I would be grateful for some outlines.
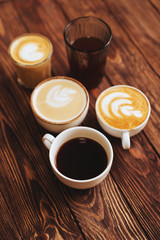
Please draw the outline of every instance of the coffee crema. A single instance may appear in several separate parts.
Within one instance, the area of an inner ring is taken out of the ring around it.
[[[101,95],[97,106],[99,116],[100,115],[104,122],[105,122],[112,127],[120,129],[126,129],[130,130],[137,127],[138,126],[142,123],[144,122],[148,115],[149,109],[149,105],[145,96],[139,91],[131,87],[127,86],[117,86],[111,88],[107,90]]]
[[[88,103],[88,96],[86,92],[82,86],[76,81],[71,80],[61,78],[63,79],[51,79],[47,81],[42,82],[37,88],[35,92],[32,97],[32,103],[35,110],[39,116],[43,119],[53,123],[63,123],[67,121],[71,121],[71,120],[76,118],[77,117],[83,112],[86,107]]]
[[[25,34],[15,39],[13,43],[11,45],[9,50],[11,55],[11,56],[15,62],[26,65],[32,65],[37,64],[45,60],[50,54],[52,50],[52,46],[49,40],[45,37],[39,34]]]

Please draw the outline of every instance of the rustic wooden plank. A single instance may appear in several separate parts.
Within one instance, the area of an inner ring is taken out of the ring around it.
[[[144,73],[140,75],[141,71],[140,72],[141,68],[143,69],[147,68],[146,73],[146,77],[148,76],[148,72],[153,76],[155,77],[155,75],[139,52],[129,40],[128,36],[122,31],[124,30],[119,30],[118,34],[117,32],[116,46],[113,45],[113,49],[115,47],[117,52],[118,51],[117,47],[118,45],[122,51],[123,49],[123,54],[125,57],[126,51],[126,45],[129,52],[127,57],[126,55],[126,61],[124,58],[124,60],[117,54],[119,56],[113,56],[109,57],[110,64],[108,67],[109,71],[110,69],[111,63],[113,66],[112,68],[114,73],[115,71],[114,59],[116,58],[116,63],[118,59],[122,64],[122,69],[124,70],[125,69],[125,65],[127,65],[126,70],[126,77],[127,75],[127,67],[133,66],[136,62],[138,60],[137,65],[140,65],[140,69],[138,73],[134,73],[134,67],[132,71],[134,76],[129,78],[129,81],[124,78],[119,78],[119,76],[117,72],[118,77],[116,77],[116,80],[113,80],[116,84],[119,81],[123,84],[127,82],[130,84],[130,78],[132,78],[132,84],[140,88],[141,87],[145,89],[144,82]],[[148,228],[150,221],[147,217],[147,212],[143,217],[143,213],[139,218],[139,220],[144,228],[146,232],[146,233],[150,231]],[[150,234],[151,239],[157,239],[158,235],[155,235],[159,228],[159,225],[157,225],[151,224],[153,229]],[[141,148],[140,152],[142,152],[146,158],[147,160],[148,158],[147,157],[150,151],[150,156],[154,155],[154,149],[153,149],[147,144],[148,148],[146,148],[151,150],[148,152],[144,152],[143,148]],[[74,13],[73,13],[71,8],[67,8],[67,3],[63,1],[64,5],[61,5],[66,9],[70,9],[67,11],[69,18],[74,18]],[[154,192],[158,192],[158,186],[156,186],[156,191],[151,193],[152,198],[151,198],[153,206],[155,200],[154,198],[158,199],[157,195],[156,197]],[[140,209],[140,206],[137,201],[137,197],[136,197],[131,200],[136,202],[134,203],[137,208],[136,208],[132,210]],[[141,203],[145,200],[145,194],[147,194],[147,190],[145,190],[143,194],[143,188],[139,196],[144,196],[144,199],[141,199]],[[153,91],[158,98],[158,90],[155,85],[153,81],[152,83],[155,91]],[[118,29],[119,26],[117,26],[116,22],[112,21],[110,24],[115,26],[114,30]],[[142,132],[141,137],[146,145],[147,141],[145,137]],[[150,172],[154,172],[157,168],[158,167],[153,165],[150,171]],[[91,92],[97,96],[98,92],[98,90],[94,90]],[[146,202],[145,201],[146,206],[143,207],[147,209],[150,203]],[[112,80],[114,76],[112,78],[112,70],[109,75],[110,79]],[[148,95],[150,95],[150,88],[148,85]],[[145,226],[145,222],[146,218],[148,223],[147,224],[146,229]],[[154,173],[152,177],[151,175],[150,181],[155,178],[154,177]],[[125,42],[122,42],[122,38],[119,37],[123,35],[124,41]],[[157,208],[154,213],[152,213],[154,217],[154,215],[158,210]],[[155,221],[153,216],[153,219],[151,219],[151,223]],[[153,124],[152,128],[153,132],[155,128]],[[115,143],[117,149],[119,143]],[[130,152],[127,157],[128,160],[130,157]],[[135,82],[134,75],[136,78],[137,82]],[[155,114],[156,119],[157,121],[157,115],[159,114]],[[96,7],[98,9],[99,2]],[[136,136],[136,140],[140,138]],[[133,152],[133,160],[134,158],[134,150]],[[82,8],[82,12],[84,9],[84,13],[85,12],[84,8]],[[118,44],[117,41],[118,37],[119,39]],[[132,192],[134,188],[132,185]],[[134,178],[131,180],[134,182]],[[118,67],[119,66],[119,61],[118,63]],[[133,139],[133,143],[134,145],[134,141]],[[156,158],[158,159],[158,155]],[[154,98],[153,101],[151,102],[154,102]],[[104,5],[103,8],[104,10]],[[133,53],[131,52],[134,51]],[[158,82],[158,77],[157,80]],[[133,168],[131,171],[132,172]],[[147,177],[146,180],[147,182]]]
[[[159,13],[160,13],[160,2],[156,0],[148,0],[149,2],[155,10]]]
[[[95,119],[94,103],[98,95],[104,88],[114,84],[130,84],[141,88],[151,99],[153,106],[156,98],[159,102],[158,88],[154,82],[159,80],[142,55],[119,24],[112,12],[102,1],[97,2],[89,1],[81,2],[77,1],[36,1],[36,7],[32,1],[16,1],[14,3],[19,14],[14,9],[12,3],[6,4],[0,12],[2,17],[2,22],[0,30],[1,44],[3,51],[3,64],[1,68],[3,74],[0,80],[2,84],[1,92],[3,105],[2,109],[3,117],[1,121],[3,128],[2,140],[10,146],[10,151],[4,151],[6,161],[1,165],[2,179],[7,175],[8,186],[12,186],[13,191],[11,192],[3,186],[3,191],[8,198],[15,197],[17,191],[20,196],[20,205],[23,209],[22,213],[18,211],[20,218],[15,213],[15,219],[20,228],[24,221],[26,228],[23,233],[27,238],[32,235],[33,239],[41,232],[41,237],[47,237],[77,239],[83,236],[90,239],[104,239],[108,236],[108,239],[134,239],[158,239],[159,225],[158,221],[159,219],[159,205],[158,184],[154,181],[158,175],[159,160],[143,133],[133,138],[132,147],[129,152],[122,151],[119,140],[109,137],[114,146],[115,154],[115,159],[111,174],[100,186],[88,191],[76,191],[63,187],[53,176],[48,161],[47,151],[43,150],[41,142],[41,137],[44,132],[36,123],[30,112],[29,103],[30,93],[14,83],[15,78],[14,71],[5,51],[9,40],[26,31],[31,32],[35,31],[47,35],[55,45],[55,54],[53,58],[53,69],[56,74],[65,74],[67,67],[65,48],[62,35],[64,27],[69,20],[82,15],[92,15],[103,16],[112,28],[114,36],[106,70],[108,78],[104,77],[102,84],[90,93],[91,101],[90,110],[84,124],[100,129]],[[151,141],[159,152],[157,137],[154,124],[158,119],[158,105],[154,106],[151,120],[144,131],[147,136],[151,137]],[[58,191],[58,187],[65,191],[64,197],[67,202],[66,206],[61,195]],[[11,210],[18,208],[16,200],[9,204]],[[13,32],[9,31],[8,39],[3,23],[11,30],[14,21]],[[81,226],[82,236],[76,226],[72,223],[74,219]],[[146,81],[144,77],[148,77],[151,83],[145,87]],[[13,102],[13,110],[8,102]],[[22,127],[19,131],[19,126],[23,121]],[[75,219],[70,215],[71,210]],[[6,103],[6,96],[10,97]],[[152,87],[154,92],[149,93]],[[23,24],[18,24],[20,19]],[[154,158],[157,162],[154,165]],[[150,210],[150,203],[153,209]],[[33,130],[33,139],[31,136]],[[151,216],[150,220],[147,215]]]
[[[42,148],[40,142],[36,145],[32,136],[28,129],[24,119],[20,113],[17,102],[14,99],[12,95],[4,98],[8,92],[5,88],[1,88],[2,112],[1,124],[2,128],[0,150],[1,148],[1,156],[3,160],[0,165],[1,176],[0,177],[0,182],[3,182],[1,189],[8,201],[7,203],[14,217],[16,223],[21,232],[20,233],[23,239],[29,239],[30,236],[34,236],[44,232],[51,237],[75,239],[81,239],[81,234],[76,224],[57,187],[57,181],[53,175],[48,159],[48,152],[39,150]],[[38,132],[35,125],[32,134],[36,136]],[[9,102],[12,102],[12,109],[8,109]],[[11,112],[8,118],[8,110]]]
[[[16,226],[13,218],[4,198],[1,192],[0,193],[0,215],[1,213],[0,220],[0,231],[1,239],[6,240],[11,239],[15,239],[20,240],[21,238],[21,237],[18,230]]]
[[[160,15],[153,7],[148,0],[144,0],[139,5],[139,1],[135,1],[133,0],[129,1],[121,0],[118,5],[116,1],[105,1],[107,6],[114,15],[117,20],[121,25],[121,26],[126,32],[137,47],[142,53],[145,58],[149,63],[157,74],[159,77],[160,75],[159,65],[160,43],[159,38],[160,34],[159,23],[160,19]],[[134,12],[133,10],[134,7]]]
[[[123,31],[124,30],[120,30],[118,33],[120,36],[121,32],[125,40],[125,44],[120,44],[115,41],[116,46],[113,45],[114,50],[116,49],[117,52],[117,46],[119,46],[121,50],[123,50],[123,51],[123,55],[126,57],[127,61],[125,59],[121,61],[123,62],[124,60],[124,65],[128,64],[127,65],[127,66],[131,65],[131,67],[134,60],[135,62],[135,59],[131,58],[131,59],[128,63],[129,56],[130,58],[130,53],[133,47],[134,47],[134,50],[133,57],[136,53],[138,60],[138,65],[140,61],[144,62],[146,68],[146,66],[148,66],[145,62],[142,55],[142,57],[140,56],[139,58],[139,53],[132,43],[128,43],[129,41],[128,37],[126,35]],[[94,13],[90,10],[92,9],[85,6],[81,8],[81,13],[76,3],[74,2],[72,8],[70,7],[69,9],[69,6],[67,2],[65,1],[60,1],[61,5],[63,8],[63,12],[65,12],[65,16],[67,16],[68,20],[74,18],[75,18],[75,13],[76,11],[76,16],[82,15],[82,11],[85,15],[88,13]],[[110,64],[114,65],[113,68],[114,68],[117,63],[117,59],[116,60],[116,64],[114,61],[115,56],[111,55],[111,57],[109,57],[109,65],[108,69],[110,69]],[[130,52],[129,51],[128,56],[126,56],[125,49],[124,50],[122,45],[127,46]],[[112,67],[111,70],[108,74],[111,80],[112,80],[112,71]],[[123,85],[124,81],[126,84],[126,79],[124,80],[121,76],[120,82],[121,81]],[[115,29],[118,28],[116,23],[114,21],[114,24],[117,26],[113,28]],[[44,6],[46,10],[47,7],[46,6],[46,1],[43,6]],[[148,67],[148,71],[149,71],[154,75],[152,72],[149,67]],[[27,12],[25,16],[25,22],[27,18]],[[141,86],[141,80],[138,84],[138,86]],[[141,78],[144,79],[144,72]],[[81,223],[85,220],[81,218]],[[99,5],[100,4],[97,4],[96,9],[97,9]],[[102,4],[99,8],[102,9]],[[136,203],[136,198],[132,201],[135,201]],[[105,6],[106,5],[103,5],[103,10]],[[116,41],[117,40],[119,36],[115,36],[117,37]],[[94,90],[92,92],[94,95]],[[92,117],[91,115],[90,119],[92,119]],[[68,9],[66,12],[65,9]],[[143,226],[143,221],[141,221],[142,223]],[[113,54],[112,50],[111,53],[112,54]],[[120,56],[119,58],[118,60],[120,60]],[[96,89],[96,93],[97,95],[97,91]],[[143,195],[143,191],[141,194]],[[139,207],[138,205],[137,203],[137,207]],[[74,10],[74,12],[73,13],[73,8]],[[92,107],[94,108],[93,104]],[[104,13],[103,16],[105,16]],[[110,24],[113,25],[113,23]],[[93,109],[90,110],[93,111]],[[87,121],[88,120],[84,121],[87,122]],[[141,58],[140,60],[138,59]],[[124,69],[123,65],[122,66]],[[121,68],[120,70],[122,71]],[[83,229],[84,225],[82,228]],[[147,233],[147,228],[146,231]],[[88,1],[87,3],[89,3]],[[92,116],[92,112],[91,114]],[[54,10],[54,7],[53,8]],[[106,9],[105,10],[106,12]],[[119,68],[119,65],[118,66]],[[117,81],[117,78],[116,79]],[[88,234],[88,231],[87,232]]]
[[[119,239],[147,239],[136,218],[133,213],[129,208],[121,192],[110,175],[108,175],[105,181],[104,181],[98,186],[92,189],[83,191],[78,191],[62,186],[62,192],[65,192],[64,196],[66,200],[71,207],[76,217],[79,222],[86,239],[106,239],[110,240]]]
[[[10,212],[14,218],[16,225],[20,232],[22,239],[34,239],[40,235],[39,237],[59,239],[83,239],[81,232],[74,219],[69,209],[59,191],[57,185],[57,181],[52,172],[48,158],[48,152],[42,145],[41,138],[44,133],[44,130],[40,131],[38,125],[32,115],[29,103],[30,91],[28,91],[19,86],[15,81],[15,76],[13,66],[8,56],[7,49],[4,39],[7,33],[4,26],[7,26],[10,31],[11,38],[15,37],[14,34],[21,34],[25,29],[25,25],[19,23],[19,18],[13,5],[10,1],[5,4],[1,5],[0,11],[2,22],[2,27],[4,31],[1,37],[0,45],[1,47],[1,59],[0,94],[1,98],[0,115],[1,130],[0,141],[0,153],[1,157],[0,166],[0,175],[1,191],[6,198],[6,202]],[[17,25],[17,29],[13,29],[13,36],[12,33],[12,25],[13,21]],[[5,214],[2,218],[2,221],[5,222]]]
[[[160,174],[159,167],[160,163],[159,158],[154,152],[150,144],[146,142],[145,137],[138,135],[139,140],[137,143],[137,139],[133,138],[132,147],[129,151],[125,153],[125,158],[119,151],[117,152],[116,163],[112,169],[112,174],[116,182],[123,193],[128,203],[135,214],[139,222],[143,228],[146,234],[149,239],[158,239],[160,232],[160,218],[159,214],[160,208]],[[152,208],[149,207],[152,206]]]

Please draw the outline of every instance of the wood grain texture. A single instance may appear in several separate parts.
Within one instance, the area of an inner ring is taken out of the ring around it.
[[[160,13],[160,2],[155,0],[149,0],[149,2],[158,13]]]
[[[0,227],[1,239],[15,239],[20,240],[21,238],[21,237],[17,228],[14,221],[14,218],[13,218],[9,208],[8,207],[6,203],[6,198],[5,200],[1,192],[0,193],[0,214],[1,212],[0,223],[1,221]]]
[[[9,95],[7,99],[4,100],[5,104],[2,104],[5,115],[7,101],[12,102],[12,111],[10,108],[10,122],[7,118],[2,120],[1,146],[1,155],[2,159],[0,167],[1,174],[0,177],[0,182],[3,183],[2,190],[6,197],[8,206],[10,207],[10,211],[14,214],[14,218],[21,235],[23,239],[29,239],[29,236],[34,233],[49,232],[51,237],[57,236],[64,238],[68,238],[72,239],[73,234],[73,239],[78,238],[79,230],[73,220],[73,218],[61,195],[56,187],[57,182],[52,173],[48,160],[48,152],[44,156],[40,149],[42,147],[40,143],[37,146],[33,140],[32,134],[36,134],[35,130],[30,133],[26,125],[17,108],[18,108],[17,103],[13,104],[14,100]],[[63,221],[63,232],[61,232],[62,223]],[[73,228],[69,228],[68,221]],[[4,88],[2,93],[5,93]],[[10,123],[12,119],[12,126]],[[34,148],[30,147],[34,145]]]
[[[0,148],[1,152],[0,177],[0,181],[3,185],[1,189],[6,197],[6,203],[14,217],[20,236],[24,239],[36,238],[40,234],[44,232],[51,238],[58,239],[81,239],[81,234],[73,217],[56,187],[57,181],[53,175],[48,159],[48,151],[41,152],[42,145],[41,140],[42,135],[40,134],[39,127],[32,115],[29,103],[30,93],[24,89],[20,89],[15,80],[13,66],[10,61],[5,61],[5,59],[9,60],[9,58],[5,47],[2,51],[3,67],[2,65],[3,78],[1,78],[1,86],[0,90],[1,100],[1,144]],[[6,25],[12,24],[8,18],[9,13],[15,12],[15,8],[13,4],[9,3],[7,6],[3,5],[2,12],[8,14],[4,14],[4,21]],[[15,14],[13,20],[20,27],[15,30],[20,34],[26,29],[23,25],[19,24],[19,16]],[[10,239],[10,232],[6,233],[5,239]],[[0,46],[3,46],[2,41]],[[4,79],[9,81],[4,82]]]
[[[70,0],[14,0],[12,1],[0,1],[0,47],[1,51],[0,78],[0,188],[0,235],[2,240],[15,240],[20,239],[35,240],[88,239],[104,240],[131,239],[149,239],[158,240],[160,235],[160,147],[159,134],[160,126],[159,122],[160,110],[159,104],[160,100],[159,58],[160,54],[159,5],[155,0],[131,1],[99,0],[95,1],[89,0],[76,1]],[[100,17],[109,24],[112,30],[113,36],[107,61],[106,72],[101,84],[97,88],[90,91],[90,105],[89,112],[83,124],[99,130],[108,137],[114,147],[114,162],[110,174],[101,184],[92,189],[82,191],[70,189],[59,182],[53,174],[48,157],[48,152],[42,144],[41,139],[46,131],[39,126],[33,116],[30,106],[30,99],[31,91],[25,89],[18,85],[14,69],[7,52],[8,45],[15,37],[26,32],[38,32],[48,37],[53,44],[52,70],[54,75],[68,75],[68,64],[63,37],[63,31],[66,24],[74,18],[88,15]],[[117,84],[126,84],[134,86],[142,90],[150,100],[152,109],[151,117],[144,131],[131,139],[131,148],[127,151],[122,150],[120,140],[112,137],[105,133],[99,126],[97,122],[94,107],[98,95],[106,88]]]
[[[121,192],[117,187],[114,182],[111,176],[108,176],[106,180],[97,187],[93,189],[81,192],[65,188],[63,192],[67,193],[64,196],[70,205],[79,222],[86,239],[132,239],[147,239],[145,235],[133,213],[127,206],[127,204]],[[125,208],[125,214],[123,213]]]

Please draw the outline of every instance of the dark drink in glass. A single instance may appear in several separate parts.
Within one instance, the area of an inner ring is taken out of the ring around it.
[[[88,88],[86,89],[91,89],[97,87],[101,80],[104,73],[105,66],[108,47],[112,36],[111,31],[108,25],[100,19],[93,17],[83,17],[74,20],[67,25],[64,31],[64,37],[66,44],[66,49],[67,51],[71,74],[73,76],[84,84]]]

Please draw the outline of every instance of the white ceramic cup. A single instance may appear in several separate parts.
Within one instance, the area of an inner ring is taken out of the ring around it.
[[[86,127],[73,127],[62,132],[56,137],[55,137],[50,134],[45,134],[42,139],[42,140],[44,144],[49,150],[49,157],[52,168],[54,173],[58,179],[66,185],[73,188],[80,189],[87,189],[93,187],[97,185],[105,179],[111,168],[113,160],[113,150],[111,145],[109,141],[103,134],[96,130],[92,128]],[[64,175],[57,169],[56,164],[56,157],[59,150],[62,145],[66,142],[70,140],[75,138],[79,138],[80,137],[85,137],[93,140],[100,144],[104,149],[106,152],[108,159],[108,163],[105,169],[102,173],[95,177],[90,179],[84,180],[77,180],[67,177]]]
[[[89,95],[86,89],[81,83],[74,79],[69,77],[63,76],[56,76],[47,79],[38,84],[31,94],[30,105],[35,118],[40,125],[47,130],[53,132],[58,133],[68,128],[77,126],[81,124],[85,118],[88,112],[89,106]],[[39,95],[44,96],[41,104],[46,104],[45,106],[47,110],[47,114],[53,112],[58,119],[52,118],[48,118],[47,115],[43,115],[39,110],[36,103],[37,96],[41,96]],[[47,90],[47,94],[50,94],[50,100],[53,104],[58,106],[58,103],[65,105],[60,107],[50,107],[46,103],[47,99],[46,95],[42,91],[46,86],[50,88]],[[68,110],[72,114],[66,119],[58,118],[58,113],[63,113],[64,116],[68,116]],[[81,98],[84,99],[84,105],[79,109],[76,104],[81,103]],[[63,91],[78,91],[82,94],[73,94]],[[79,96],[80,99],[78,101],[75,96]],[[71,98],[68,104],[66,99]],[[53,86],[55,90],[52,94]],[[61,85],[64,81],[65,86]],[[66,88],[66,84],[68,84],[67,86]],[[55,88],[58,87],[58,89]],[[60,98],[63,97],[63,99]],[[77,111],[74,110],[77,109]]]
[[[123,149],[129,149],[131,144],[130,143],[130,137],[131,137],[139,133],[146,125],[150,116],[151,108],[150,103],[148,99],[145,94],[138,89],[131,86],[125,85],[116,85],[105,90],[100,94],[96,101],[95,107],[96,115],[98,121],[103,130],[107,132],[109,134],[115,137],[121,138],[122,145]],[[148,104],[148,113],[146,118],[141,124],[136,127],[132,129],[119,129],[111,126],[104,121],[99,111],[98,106],[100,99],[104,96],[106,91],[110,90],[111,88],[113,89],[117,87],[124,87],[131,88],[137,91],[144,96]]]

